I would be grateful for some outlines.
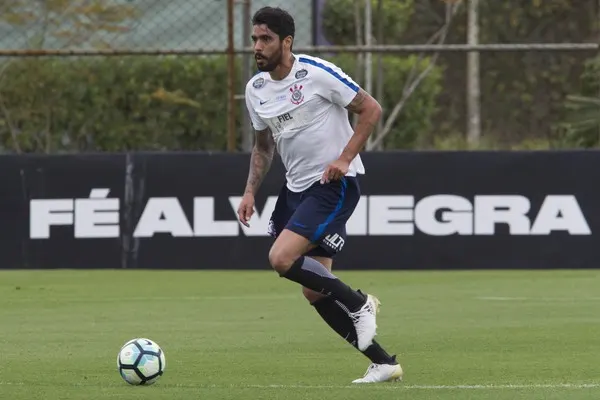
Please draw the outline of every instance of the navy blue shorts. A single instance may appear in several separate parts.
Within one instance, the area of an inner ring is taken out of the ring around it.
[[[275,238],[286,228],[306,238],[319,246],[305,254],[332,258],[343,249],[346,239],[346,223],[352,214],[360,198],[360,188],[356,177],[345,177],[339,180],[323,184],[318,181],[306,190],[298,193],[290,191],[284,184],[279,194],[269,225],[269,234]]]

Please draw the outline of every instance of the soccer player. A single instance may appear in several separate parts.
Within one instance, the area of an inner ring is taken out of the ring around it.
[[[280,8],[264,7],[253,15],[253,38],[256,63],[259,71],[247,84],[245,94],[246,104],[255,132],[255,143],[251,156],[249,176],[238,214],[241,223],[247,226],[254,211],[255,195],[269,169],[276,148],[286,169],[286,182],[281,189],[269,225],[269,233],[276,238],[269,252],[269,263],[280,276],[301,285],[305,297],[329,326],[372,361],[363,377],[352,382],[365,383],[401,380],[403,372],[395,357],[388,354],[374,339],[376,332],[376,316],[379,306],[378,298],[353,289],[331,273],[333,257],[342,250],[346,239],[346,224],[361,196],[357,175],[365,172],[359,153],[381,116],[381,106],[337,66],[320,58],[292,53],[295,30],[294,18]],[[355,130],[349,123],[348,110],[359,115]]]

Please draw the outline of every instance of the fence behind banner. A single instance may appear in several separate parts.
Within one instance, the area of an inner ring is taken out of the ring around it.
[[[0,267],[6,268],[269,269],[267,255],[272,239],[267,236],[269,217],[279,190],[284,181],[281,163],[277,159],[257,198],[257,212],[248,229],[237,222],[235,212],[246,180],[249,161],[248,154],[176,153],[121,153],[53,156],[2,156],[0,166],[4,176],[0,201],[3,225],[0,234]],[[363,197],[348,225],[348,238],[336,264],[336,269],[382,269],[597,268],[597,233],[600,229],[600,189],[594,183],[600,180],[600,152],[592,151],[564,152],[370,152],[363,155],[368,173],[360,179]]]
[[[423,149],[538,149],[593,146],[600,142],[600,124],[585,117],[597,107],[592,100],[600,93],[598,1],[558,2],[403,0],[145,0],[51,1],[24,0],[0,3],[0,153],[48,153],[133,150],[195,150],[250,151],[253,138],[244,100],[244,87],[256,71],[251,49],[252,14],[265,5],[282,6],[295,18],[294,52],[320,56],[338,65],[382,104],[384,116],[366,150]],[[570,96],[593,97],[573,101]]]

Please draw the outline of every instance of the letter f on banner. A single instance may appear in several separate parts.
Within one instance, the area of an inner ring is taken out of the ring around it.
[[[50,226],[72,225],[74,220],[73,215],[74,201],[71,199],[36,199],[30,201],[30,239],[48,239],[50,236]]]

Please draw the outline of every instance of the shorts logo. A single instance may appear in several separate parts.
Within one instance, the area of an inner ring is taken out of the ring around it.
[[[345,243],[345,241],[339,234],[335,233],[336,234],[330,234],[328,235],[323,239],[323,243],[337,252],[341,251]]]
[[[309,72],[305,69],[301,69],[303,70],[299,70],[295,75],[296,79],[300,79],[305,77],[308,73]]]
[[[294,85],[294,87],[290,88],[291,96],[291,102],[296,105],[298,105],[303,102],[304,98],[304,96],[301,91],[304,87],[301,85]]]
[[[272,236],[273,237],[277,237],[277,231],[276,231],[274,222],[271,218],[271,220],[269,220],[267,231],[268,235]]]
[[[253,83],[253,87],[256,89],[262,88],[265,84],[265,79],[261,77],[261,78],[256,79]]]

